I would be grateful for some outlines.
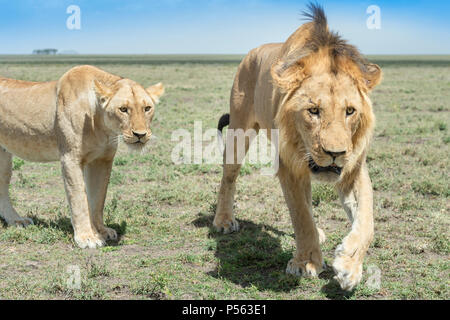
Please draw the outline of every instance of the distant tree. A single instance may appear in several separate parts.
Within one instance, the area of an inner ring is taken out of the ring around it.
[[[54,55],[56,54],[58,50],[56,49],[48,48],[50,49],[37,49],[33,50],[33,54],[40,55]]]

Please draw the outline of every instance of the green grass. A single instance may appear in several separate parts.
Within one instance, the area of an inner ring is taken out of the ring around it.
[[[0,56],[0,75],[25,80],[44,81],[56,79],[71,67],[83,63],[97,65],[110,72],[134,79],[146,86],[161,81],[167,86],[166,95],[158,107],[152,130],[157,138],[147,154],[128,154],[121,148],[115,162],[105,209],[105,222],[119,232],[119,241],[99,250],[81,250],[74,246],[70,216],[58,163],[36,164],[14,158],[11,194],[15,207],[22,215],[32,217],[36,224],[26,229],[8,228],[0,223],[0,299],[27,299],[449,299],[449,189],[449,146],[450,56],[378,56],[369,58],[383,66],[384,81],[372,94],[377,126],[368,161],[375,192],[375,238],[365,262],[365,270],[374,265],[381,269],[381,290],[372,290],[366,284],[369,276],[366,271],[362,283],[351,295],[341,292],[329,269],[317,279],[298,278],[285,274],[284,270],[295,248],[291,222],[278,182],[273,178],[259,175],[261,166],[245,165],[238,180],[235,212],[242,228],[239,233],[226,236],[215,232],[211,226],[221,174],[221,165],[172,165],[171,152],[176,143],[171,141],[171,132],[182,127],[192,131],[194,122],[201,120],[204,128],[215,128],[220,116],[228,110],[229,91],[241,56],[69,56],[43,57],[21,56]],[[335,248],[349,231],[350,225],[333,189],[324,185],[313,185],[314,218],[329,238],[322,246],[326,263],[331,264]],[[67,285],[69,265],[79,266],[81,273],[81,289],[70,289]]]

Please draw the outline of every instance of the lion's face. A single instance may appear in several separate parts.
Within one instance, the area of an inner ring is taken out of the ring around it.
[[[367,94],[367,90],[363,90],[360,82],[346,72],[327,72],[328,68],[312,68],[297,87],[287,92],[283,107],[277,117],[277,122],[286,143],[282,144],[285,150],[280,150],[283,160],[290,163],[293,168],[300,168],[306,165],[314,176],[327,181],[336,181],[347,173],[351,172],[366,149],[370,140],[374,124],[374,118],[370,100]]]
[[[357,49],[340,39],[338,35],[329,32],[328,28],[312,26],[307,39],[302,36],[295,42],[296,37],[291,37],[284,46],[290,49],[271,66],[271,74],[279,94],[281,106],[275,120],[280,130],[281,143],[279,156],[294,170],[302,170],[307,165],[312,173],[330,180],[336,180],[351,173],[363,159],[372,135],[375,119],[369,97],[371,90],[380,83],[382,76],[380,67],[369,62],[360,55]]]
[[[344,74],[332,75],[328,73],[307,78],[294,96],[292,103],[297,105],[295,115],[295,127],[304,144],[306,159],[312,172],[316,174],[340,175],[352,155],[353,149],[353,137],[360,126],[361,116],[366,110],[362,96],[357,86],[351,78]]]
[[[124,142],[130,147],[137,150],[141,149],[145,146],[152,136],[151,125],[155,112],[155,106],[164,91],[162,84],[158,84],[146,89],[132,81],[125,79],[118,82],[117,86],[113,92],[105,102],[104,111],[105,109],[104,122],[107,127],[118,136],[122,137]]]

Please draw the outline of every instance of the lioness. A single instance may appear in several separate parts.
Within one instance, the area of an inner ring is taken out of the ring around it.
[[[343,289],[351,290],[361,281],[363,260],[374,234],[372,188],[366,164],[366,157],[375,122],[368,94],[380,81],[382,73],[379,67],[366,61],[355,47],[348,44],[335,33],[329,31],[326,17],[322,8],[317,5],[310,5],[306,15],[311,21],[300,27],[285,43],[264,45],[251,51],[240,64],[232,89],[230,114],[223,117],[219,123],[219,131],[229,124],[231,130],[266,129],[269,133],[274,129],[279,129],[279,152],[280,166],[277,174],[281,184],[294,227],[297,250],[286,271],[295,275],[317,276],[323,269],[324,264],[319,243],[325,240],[323,232],[315,226],[312,213],[311,177],[334,183],[337,189],[344,208],[353,224],[351,231],[337,248],[333,266],[337,280]],[[236,187],[235,183],[245,154],[236,152],[237,143],[233,143],[236,135],[227,134],[227,145],[234,144],[233,150],[225,149],[224,168],[214,223],[216,228],[227,233],[239,230],[239,226],[233,215],[233,201]],[[225,160],[227,151],[234,153],[235,163],[227,164]],[[247,151],[251,141],[247,141],[245,147]]]
[[[12,154],[26,160],[38,162],[61,161],[64,183],[69,204],[71,209],[75,243],[82,248],[93,248],[103,246],[106,240],[117,239],[117,232],[103,224],[103,208],[114,157],[118,146],[118,139],[122,137],[125,144],[136,150],[142,149],[149,140],[152,134],[150,127],[155,110],[155,105],[165,89],[161,83],[146,89],[134,81],[116,76],[91,66],[79,66],[68,71],[57,81],[39,83],[0,78],[0,215],[8,225],[18,225],[25,226],[32,223],[31,219],[20,217],[12,206],[8,192],[11,175]]]

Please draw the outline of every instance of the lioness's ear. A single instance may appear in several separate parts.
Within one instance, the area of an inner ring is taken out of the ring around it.
[[[165,90],[164,86],[162,83],[158,83],[158,84],[152,86],[146,89],[147,92],[151,97],[154,101],[155,103],[159,103],[159,98],[164,94]]]
[[[96,80],[94,80],[94,86],[97,98],[102,107],[105,107],[113,95],[113,91],[111,89],[100,82]]]
[[[381,82],[382,78],[382,73],[381,69],[378,65],[370,63],[366,65],[365,66],[365,70],[363,71],[363,75],[365,82],[366,87],[370,90],[371,90]]]

